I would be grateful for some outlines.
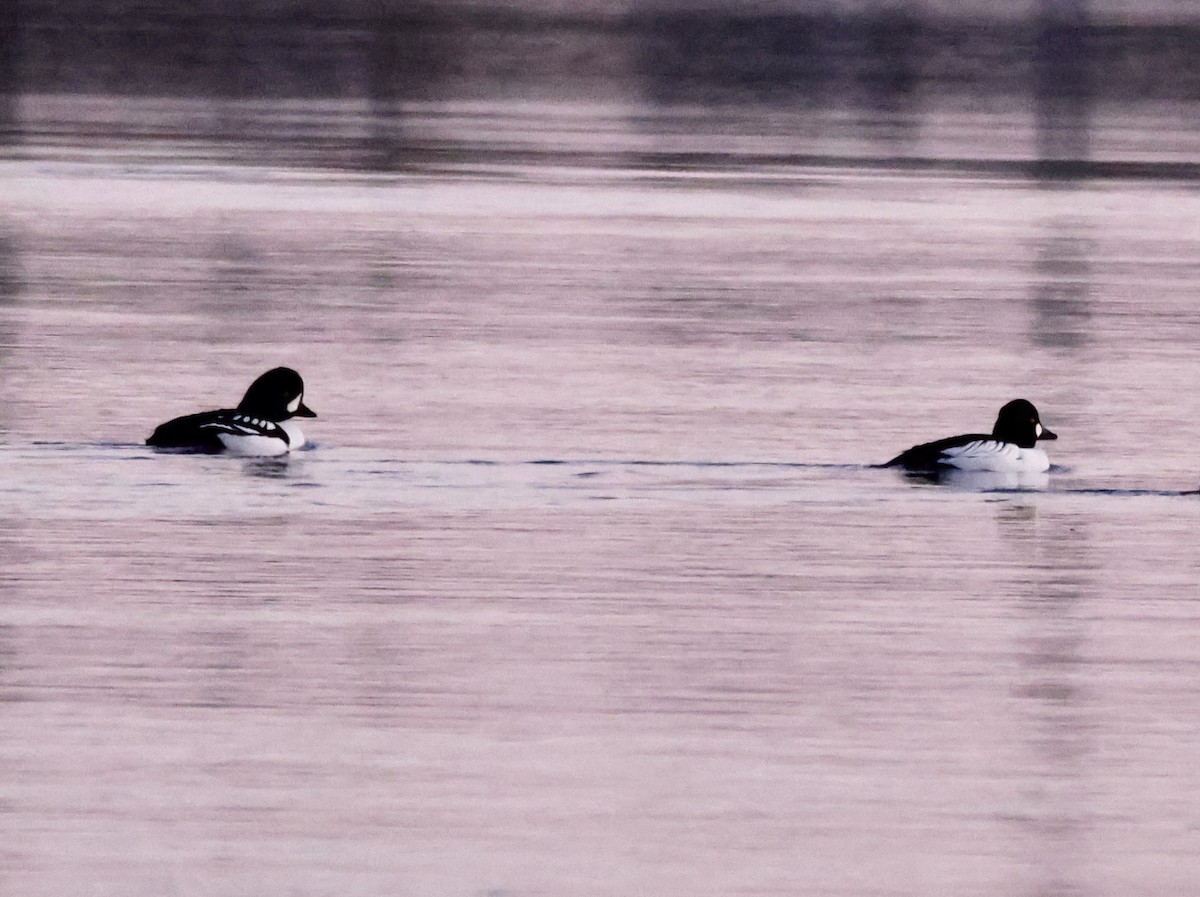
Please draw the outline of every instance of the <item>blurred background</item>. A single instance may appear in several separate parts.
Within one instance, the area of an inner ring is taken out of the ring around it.
[[[403,2],[399,0],[3,0],[0,24],[0,893],[26,897],[311,895],[477,897],[865,897],[1110,897],[1194,894],[1200,875],[1200,619],[1196,613],[1200,330],[1200,12],[1184,0],[841,2]],[[311,448],[280,461],[156,454],[141,444],[158,422],[236,402],[255,375],[280,363],[305,376]],[[1001,403],[1029,397],[1055,433],[1050,474],[999,487],[941,487],[871,467],[922,440],[989,429]]]
[[[1200,18],[1186,0],[1047,0],[1013,3],[866,0],[766,2],[609,2],[513,0],[505,3],[380,0],[202,0],[184,5],[166,2],[11,0],[0,13],[0,132],[8,143],[115,150],[148,137],[162,142],[163,151],[383,170],[480,154],[510,159],[586,158],[598,164],[694,165],[729,147],[751,164],[769,160],[805,163],[870,159],[895,164],[997,166],[1034,161],[1172,165],[1191,162],[1197,148],[1194,103],[1200,94]],[[693,138],[696,130],[725,138],[726,148]],[[496,120],[495,103],[517,110]]]

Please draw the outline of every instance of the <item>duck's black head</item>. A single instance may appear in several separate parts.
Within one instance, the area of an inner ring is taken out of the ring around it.
[[[1038,440],[1055,440],[1058,436],[1041,425],[1037,409],[1030,401],[1018,399],[1009,402],[1001,408],[994,426],[992,435],[997,439],[1015,444],[1022,448],[1032,448]]]
[[[304,384],[299,374],[291,368],[278,367],[264,373],[253,382],[239,404],[236,410],[272,421],[280,421],[295,417],[316,417],[317,415],[303,403]]]

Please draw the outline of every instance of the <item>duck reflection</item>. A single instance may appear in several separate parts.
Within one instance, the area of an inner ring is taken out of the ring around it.
[[[252,477],[266,479],[285,479],[293,475],[288,456],[266,457],[246,459],[243,463],[243,474]]]
[[[1025,491],[1041,491],[1049,486],[1049,472],[1008,472],[963,470],[955,468],[943,468],[926,471],[907,471],[904,476],[909,480],[928,483],[963,491],[986,492]]]

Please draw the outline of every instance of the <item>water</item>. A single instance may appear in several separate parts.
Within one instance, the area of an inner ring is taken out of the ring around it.
[[[1200,200],[1190,182],[1112,180],[1040,183],[1008,172],[749,165],[714,148],[709,164],[682,169],[492,159],[381,175],[203,159],[25,150],[0,163],[0,428],[0,892],[25,895],[926,895],[1192,894],[1196,878],[1200,672],[1194,540],[1199,514],[1194,371]],[[139,444],[166,417],[235,402],[255,375],[282,363],[305,376],[314,447],[282,462],[154,454]],[[931,485],[871,466],[924,439],[989,427],[1001,403],[1029,397],[1059,436],[1044,483]]]

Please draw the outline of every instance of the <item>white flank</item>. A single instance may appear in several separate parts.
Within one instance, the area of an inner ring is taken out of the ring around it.
[[[290,442],[290,449],[295,450],[304,447],[306,443],[305,437],[299,426],[291,420],[279,422],[276,425],[285,431],[288,435]]]
[[[242,456],[277,456],[285,454],[289,451],[289,445],[279,438],[275,438],[254,434],[239,434],[227,432],[218,432],[218,437],[229,453]]]
[[[961,470],[1021,473],[1040,473],[1048,470],[1050,466],[1049,458],[1043,450],[1038,448],[1021,448],[1013,444],[994,440],[978,440],[961,446],[943,450],[941,457],[944,464]]]

